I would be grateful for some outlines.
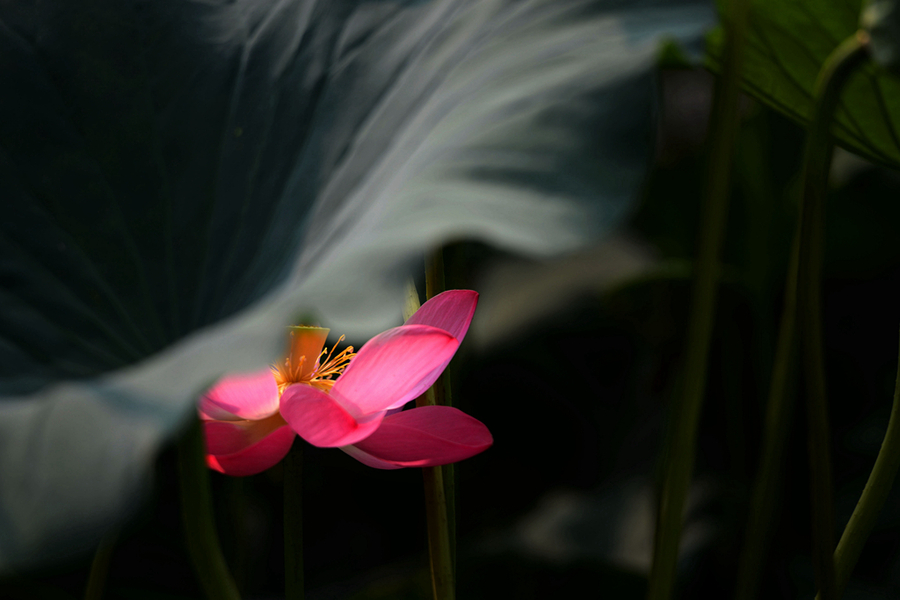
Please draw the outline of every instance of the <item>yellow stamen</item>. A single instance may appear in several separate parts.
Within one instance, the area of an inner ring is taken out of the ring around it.
[[[334,386],[334,381],[343,371],[356,354],[351,345],[334,356],[335,349],[344,339],[343,334],[329,352],[327,348],[322,350],[312,371],[305,375],[302,375],[307,357],[303,355],[296,357],[292,354],[286,358],[283,367],[276,366],[272,369],[280,395],[288,386],[298,383],[311,385],[325,391],[329,391]]]

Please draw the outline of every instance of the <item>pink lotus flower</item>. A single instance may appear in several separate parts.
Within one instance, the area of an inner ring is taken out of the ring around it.
[[[386,331],[369,340],[355,355],[351,347],[333,357],[322,350],[329,330],[316,327],[293,327],[291,351],[283,366],[251,374],[225,376],[202,397],[198,411],[204,422],[209,467],[236,477],[258,473],[278,463],[288,452],[296,434],[318,447],[337,447],[368,466],[385,469],[442,465],[462,460],[485,450],[492,444],[492,436],[481,422],[452,407],[428,406],[402,411],[403,406],[426,391],[446,368],[470,325],[479,294],[466,290],[454,290],[442,293],[428,301],[403,325]]]

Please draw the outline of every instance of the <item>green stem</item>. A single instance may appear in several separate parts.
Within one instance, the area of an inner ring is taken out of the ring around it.
[[[296,439],[284,462],[284,542],[285,564],[285,590],[286,600],[303,600],[304,596],[303,537],[302,502],[302,477],[303,443]]]
[[[426,519],[429,547],[430,567],[434,600],[455,600],[455,575],[453,565],[446,495],[442,467],[423,467],[423,478],[425,497]],[[433,386],[416,400],[416,407],[436,405]]]
[[[446,285],[444,268],[443,251],[439,247],[432,255],[427,258],[425,267],[426,275],[425,281],[426,287],[426,299],[430,299],[446,290]]]
[[[871,473],[860,498],[842,535],[834,554],[836,584],[839,595],[843,592],[866,541],[875,525],[878,515],[885,503],[891,489],[900,464],[900,355],[898,355],[898,371],[893,399],[892,409],[885,437]]]
[[[441,466],[446,504],[446,514],[450,548],[451,565],[455,577],[456,559],[456,466],[452,463]],[[446,290],[446,283],[443,252],[439,247],[426,261],[426,298],[430,299]],[[452,398],[450,376],[450,366],[448,366],[433,386],[436,404],[444,406],[452,406]]]
[[[797,272],[799,260],[799,238],[795,237],[785,290],[785,295],[767,404],[759,472],[753,488],[744,543],[738,569],[736,600],[751,600],[757,597],[759,580],[766,554],[766,549],[775,512],[784,454],[793,406],[793,395],[787,392],[796,359],[795,350],[797,303]]]
[[[423,478],[433,596],[435,600],[455,600],[455,533],[450,508],[454,506],[452,498],[448,498],[448,488],[451,494],[455,491],[452,483],[453,471],[447,476],[446,466],[423,467]],[[444,290],[443,258],[439,249],[435,254],[426,261],[426,297],[430,298]],[[439,378],[437,382],[416,400],[416,407],[439,405],[438,395],[443,402],[449,401],[449,387],[445,387],[444,378]],[[403,313],[406,320],[420,307],[414,283],[410,282],[407,288],[407,296]]]
[[[186,434],[178,444],[178,465],[182,516],[189,554],[201,584],[207,597],[211,600],[240,600],[240,596],[223,557],[215,527],[208,469],[205,460],[204,440],[200,421],[195,419]]]
[[[835,600],[840,596],[836,587],[833,558],[834,532],[833,488],[830,455],[830,432],[825,378],[821,316],[821,274],[824,240],[824,206],[833,147],[830,131],[841,92],[850,76],[868,58],[867,37],[863,34],[853,36],[840,45],[827,59],[820,73],[816,88],[816,106],[806,145],[803,194],[801,198],[798,280],[798,296],[801,362],[806,394],[812,519],[813,561],[817,585],[822,600]]]
[[[720,269],[719,258],[725,228],[730,187],[731,168],[739,122],[740,74],[743,60],[746,24],[748,19],[749,0],[737,0],[732,5],[733,11],[725,24],[727,33],[724,54],[724,71],[716,86],[710,129],[712,136],[708,168],[708,180],[701,224],[698,254],[693,287],[693,297],[687,336],[682,394],[675,406],[674,428],[663,458],[663,481],[660,489],[653,559],[647,593],[648,600],[669,600],[674,587],[683,515],[693,467],[698,423],[705,389],[709,348],[714,318],[718,279]]]
[[[94,555],[84,596],[85,600],[100,600],[103,596],[105,586],[112,554],[115,546],[117,533],[109,533],[100,543]]]

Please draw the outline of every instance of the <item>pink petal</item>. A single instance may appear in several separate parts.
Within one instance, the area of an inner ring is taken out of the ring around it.
[[[206,449],[209,454],[217,455],[232,454],[243,450],[255,444],[286,424],[284,420],[278,413],[265,419],[253,421],[246,420],[232,421],[204,421],[203,426]]]
[[[446,331],[455,337],[459,342],[465,336],[474,314],[479,294],[470,290],[450,290],[437,295],[429,300],[413,315],[407,321],[405,325],[419,324],[432,326]],[[451,356],[420,381],[418,385],[388,407],[390,409],[400,408],[426,391],[441,375],[452,358]]]
[[[476,291],[468,290],[449,290],[435,296],[426,302],[406,321],[406,325],[420,324],[433,326],[448,332],[461,342],[467,332],[475,311],[479,295]]]
[[[232,476],[246,476],[256,474],[266,470],[281,461],[290,449],[295,437],[294,433],[286,424],[255,444],[237,453],[221,455],[207,455],[207,463],[210,468]]]
[[[387,408],[388,411],[400,411],[404,405],[420,396],[434,384],[443,372],[452,358],[452,356],[436,368],[429,374],[419,381],[419,383]]]
[[[311,386],[302,384],[288,386],[282,394],[280,412],[283,417],[295,432],[311,444],[320,447],[337,447],[352,444],[367,437],[378,428],[383,416],[381,412],[368,415],[360,419],[355,418],[339,400],[339,395],[335,396],[334,390],[329,394]]]
[[[368,437],[354,445],[364,456],[348,452],[363,463],[378,468],[386,468],[373,463],[371,459],[400,467],[414,467],[435,466],[456,462],[470,457],[483,451],[492,445],[493,439],[485,425],[455,408],[442,406],[427,406],[397,413],[384,418],[379,428]]]
[[[230,375],[224,377],[205,393],[200,401],[199,410],[202,415],[218,420],[234,420],[231,418],[223,418],[222,413],[224,411],[241,419],[250,420],[259,420],[270,416],[278,411],[278,388],[271,370],[267,368],[250,374]]]
[[[385,331],[365,343],[332,388],[332,394],[337,396],[348,410],[358,417],[383,411],[395,405],[402,399],[419,395],[433,382],[436,376],[428,382],[434,371],[446,365],[458,347],[458,340],[445,331],[427,325],[405,325]]]

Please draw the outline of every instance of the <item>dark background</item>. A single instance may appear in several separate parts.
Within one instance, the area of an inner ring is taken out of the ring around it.
[[[652,497],[667,410],[680,373],[689,303],[691,266],[704,181],[705,127],[713,79],[703,71],[667,71],[660,76],[662,104],[658,150],[641,202],[626,230],[651,256],[641,274],[583,285],[541,316],[506,314],[518,327],[492,339],[490,324],[473,324],[487,334],[465,341],[452,367],[454,404],[489,426],[496,441],[491,449],[458,465],[458,595],[459,599],[584,597],[643,598],[652,534]],[[680,596],[686,598],[731,596],[757,457],[789,247],[794,225],[803,134],[799,127],[748,99],[744,104],[706,398],[680,568]],[[828,209],[824,312],[838,532],[847,521],[877,453],[890,411],[900,323],[900,176],[841,151],[836,157]],[[367,468],[340,452],[306,447],[303,458],[306,578],[308,599],[426,598],[430,596],[421,476],[419,470],[380,471]],[[105,598],[201,598],[182,539],[173,448],[159,457],[155,492],[135,520],[120,533],[112,560]],[[240,480],[213,474],[219,531],[228,560],[246,598],[277,598],[283,589],[281,469]],[[803,406],[795,402],[782,490],[761,593],[764,598],[811,598],[810,522]],[[845,598],[895,598],[900,592],[900,496],[894,491],[859,562]],[[491,285],[492,272],[512,259],[482,245],[459,243],[445,249],[449,287],[478,289],[495,310],[504,310],[504,286]],[[91,561],[89,557],[0,583],[2,598],[81,598]],[[599,247],[596,260],[619,260]],[[584,279],[585,272],[569,265],[571,278]],[[542,270],[535,267],[532,285],[540,287]]]

